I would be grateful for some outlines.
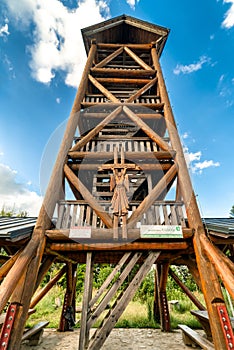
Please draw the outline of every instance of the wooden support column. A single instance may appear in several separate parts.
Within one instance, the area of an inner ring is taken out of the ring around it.
[[[33,242],[37,248],[36,253],[32,259],[30,263],[25,270],[24,281],[18,284],[11,298],[11,302],[14,304],[17,304],[17,309],[13,327],[11,331],[9,343],[9,349],[19,350],[20,346],[20,340],[22,337],[26,320],[27,320],[30,303],[31,298],[35,288],[36,279],[45,245],[45,238],[41,237],[40,242]]]
[[[212,335],[216,349],[222,350],[226,350],[225,333],[220,321],[220,317],[217,308],[218,304],[226,308],[216,272],[213,265],[204,257],[204,253],[201,246],[200,235],[205,235],[204,229],[193,190],[189,174],[185,160],[182,147],[176,126],[166,87],[156,49],[155,44],[152,44],[151,53],[154,67],[157,72],[159,92],[160,94],[161,100],[164,104],[164,114],[167,127],[173,149],[176,151],[176,155],[175,160],[178,165],[178,181],[183,199],[184,201],[187,214],[189,226],[195,229],[195,232],[193,241],[196,257],[198,269],[201,277],[202,290],[204,295],[211,324]]]
[[[87,347],[89,339],[89,329],[87,326],[87,322],[89,311],[89,304],[91,300],[92,296],[93,278],[93,264],[92,253],[88,251],[86,259],[86,266],[85,281],[83,297],[82,309],[81,320],[80,334],[79,341],[79,350],[83,350]]]
[[[63,306],[61,315],[59,327],[59,331],[63,332],[66,331],[72,331],[75,324],[75,319],[74,298],[74,287],[76,284],[76,266],[74,267],[71,263],[67,263],[66,268],[66,291],[65,293]]]
[[[166,287],[168,275],[169,266],[169,262],[165,264],[157,264],[156,267],[157,285],[158,289],[159,305],[160,319],[161,327],[162,331],[169,332],[170,332],[171,328],[170,323],[170,318],[168,305],[166,293]]]

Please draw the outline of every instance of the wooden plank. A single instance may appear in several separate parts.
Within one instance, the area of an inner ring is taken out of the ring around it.
[[[40,342],[41,337],[43,332],[43,330],[49,323],[49,321],[42,321],[40,322],[30,329],[28,330],[23,334],[22,341],[28,340],[32,339],[34,341],[31,341],[29,345],[32,346],[38,345]]]
[[[202,349],[207,350],[214,350],[215,348],[213,344],[205,338],[197,333],[197,332],[185,325],[178,325],[178,326],[182,331],[183,338],[185,345],[193,346],[199,345]]]

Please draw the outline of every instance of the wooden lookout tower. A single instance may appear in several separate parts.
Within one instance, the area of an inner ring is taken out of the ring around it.
[[[43,277],[55,260],[65,264],[56,279],[66,273],[67,286],[59,328],[62,332],[68,330],[70,325],[66,316],[75,304],[76,270],[78,263],[86,263],[86,270],[79,343],[79,349],[99,350],[150,269],[155,265],[155,313],[159,320],[163,331],[170,331],[170,320],[166,292],[166,284],[171,265],[186,265],[203,293],[209,317],[212,339],[216,350],[234,349],[232,330],[221,288],[220,277],[233,298],[233,264],[225,254],[224,244],[215,245],[207,234],[200,216],[163,76],[159,60],[169,33],[168,29],[127,16],[123,15],[82,30],[87,59],[70,117],[39,216],[31,237],[0,270],[4,279],[0,288],[1,310],[10,302],[1,337],[0,349],[19,349],[21,339],[29,312],[49,289],[34,295]],[[97,293],[93,293],[93,268],[95,263],[111,263],[114,269]],[[92,336],[89,332],[100,316],[103,320]],[[205,309],[192,294],[184,289],[200,310]]]

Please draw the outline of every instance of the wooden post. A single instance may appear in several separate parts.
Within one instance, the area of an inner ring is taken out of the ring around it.
[[[156,274],[158,291],[159,303],[160,320],[161,326],[162,331],[169,332],[171,329],[170,324],[170,320],[169,311],[166,293],[166,287],[168,275],[169,266],[169,262],[164,264],[157,264],[156,267]]]
[[[89,304],[91,300],[92,296],[93,278],[93,266],[92,253],[87,253],[86,264],[85,284],[84,288],[83,299],[82,307],[81,322],[80,332],[79,343],[79,350],[84,350],[86,347],[88,343],[89,339],[89,329],[87,326],[87,321],[89,309]]]
[[[195,229],[195,232],[193,242],[196,256],[197,264],[201,278],[202,288],[208,310],[211,326],[212,334],[215,346],[219,350],[226,349],[225,335],[221,325],[219,315],[217,311],[217,304],[214,300],[219,300],[220,303],[225,306],[217,275],[212,264],[205,258],[202,249],[200,239],[200,235],[205,233],[198,208],[184,156],[182,147],[176,126],[165,83],[164,80],[156,49],[155,44],[152,44],[151,53],[154,67],[157,72],[159,92],[164,105],[164,114],[168,131],[173,149],[176,151],[176,155],[175,160],[179,168],[178,175],[178,179],[182,196],[185,204],[189,225]]]

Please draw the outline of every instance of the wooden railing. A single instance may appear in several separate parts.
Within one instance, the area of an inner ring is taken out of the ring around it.
[[[60,201],[58,204],[56,228],[59,229],[70,229],[71,227],[82,226],[89,226],[93,228],[105,228],[105,225],[92,208],[84,201],[80,200],[76,201],[71,200],[69,201]],[[142,217],[136,225],[136,229],[140,224],[145,225],[180,225],[184,227],[186,226],[185,221],[184,211],[184,207],[183,202],[167,201],[161,201],[159,202],[155,202]],[[110,209],[110,202],[104,201],[99,201],[99,204],[103,207],[103,211],[110,213],[112,216]],[[133,202],[130,202],[129,217],[134,210],[138,207],[139,203],[137,201]]]

